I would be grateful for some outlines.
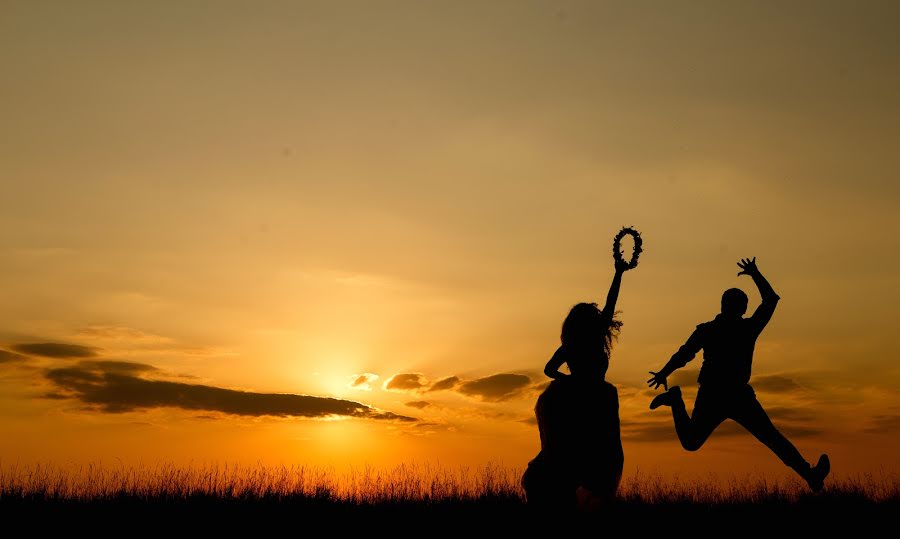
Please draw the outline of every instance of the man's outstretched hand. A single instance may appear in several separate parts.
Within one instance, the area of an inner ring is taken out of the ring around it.
[[[750,275],[759,274],[759,270],[756,264],[756,258],[754,257],[751,259],[741,259],[737,264],[742,271],[738,272],[738,276],[743,275]]]
[[[667,379],[666,375],[665,375],[660,372],[656,372],[650,371],[653,377],[647,381],[649,386],[653,389],[657,389],[659,386],[663,386],[667,392],[668,390]]]

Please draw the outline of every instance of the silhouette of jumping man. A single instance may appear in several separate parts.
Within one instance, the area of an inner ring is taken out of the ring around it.
[[[762,302],[751,317],[744,318],[748,303],[747,295],[741,290],[733,288],[724,292],[721,302],[721,313],[712,321],[700,324],[687,341],[659,372],[650,372],[653,376],[647,383],[654,389],[662,385],[667,390],[653,399],[649,408],[654,409],[664,405],[671,407],[677,434],[682,446],[689,451],[697,451],[724,419],[733,419],[769,448],[788,466],[798,473],[814,491],[820,490],[830,470],[828,455],[823,454],[815,467],[811,467],[791,442],[777,430],[758,401],[750,383],[752,360],[756,340],[771,318],[780,298],[759,270],[754,256],[753,260],[743,259],[737,263],[741,270],[738,275],[749,275],[760,291]],[[668,388],[667,377],[693,359],[702,348],[704,359],[698,378],[699,387],[692,416],[688,416],[679,386]]]
[[[560,346],[546,365],[544,373],[554,379],[539,397],[535,409],[541,440],[541,451],[529,464],[522,481],[529,505],[551,509],[573,509],[577,506],[588,509],[614,497],[622,475],[624,456],[621,444],[617,389],[605,380],[612,345],[622,324],[613,317],[623,274],[630,266],[618,258],[615,263],[615,273],[602,311],[595,303],[578,303],[571,309],[562,326]],[[558,371],[565,362],[571,374],[567,375]]]

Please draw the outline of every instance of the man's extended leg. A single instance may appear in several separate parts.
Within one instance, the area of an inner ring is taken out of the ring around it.
[[[820,489],[830,467],[827,456],[823,455],[816,467],[812,468],[792,443],[783,435],[776,428],[757,399],[754,392],[748,387],[748,392],[734,405],[731,417],[770,449],[788,466],[797,472],[810,486],[814,490]]]
[[[683,447],[689,451],[696,451],[702,446],[711,434],[725,418],[725,409],[700,388],[695,402],[692,416],[688,416],[685,405],[678,386],[672,388],[666,393],[654,399],[655,407],[651,403],[652,408],[662,405],[671,405],[676,432]]]

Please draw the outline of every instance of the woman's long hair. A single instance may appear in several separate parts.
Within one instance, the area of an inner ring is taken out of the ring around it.
[[[611,352],[613,345],[619,334],[622,322],[614,317],[615,313],[605,316],[596,303],[578,303],[571,309],[563,324],[561,334],[561,341],[564,346],[570,346],[580,348],[595,346],[598,342],[602,342],[603,351],[608,359]]]

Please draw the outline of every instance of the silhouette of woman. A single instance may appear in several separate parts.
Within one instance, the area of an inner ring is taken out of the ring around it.
[[[623,273],[632,266],[616,256],[614,277],[603,310],[594,303],[579,303],[572,308],[562,326],[561,345],[547,364],[543,372],[554,379],[539,397],[535,409],[541,440],[541,450],[528,466],[522,480],[529,505],[558,509],[572,509],[614,498],[621,477],[624,459],[621,442],[616,388],[605,380],[611,349],[622,324],[614,315]],[[557,371],[563,363],[567,364],[571,374],[567,375]]]

